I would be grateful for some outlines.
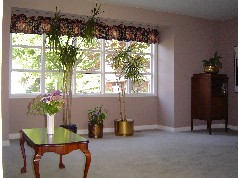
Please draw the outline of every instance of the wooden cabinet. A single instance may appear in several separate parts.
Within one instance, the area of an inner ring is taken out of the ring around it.
[[[209,130],[209,134],[211,134],[211,128],[212,120],[225,120],[225,130],[227,133],[228,117],[228,78],[226,74],[194,74],[191,80],[192,80],[191,97],[191,130],[193,130],[193,119],[206,120],[207,122],[207,129]]]

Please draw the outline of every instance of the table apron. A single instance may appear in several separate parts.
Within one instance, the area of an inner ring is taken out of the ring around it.
[[[35,154],[43,155],[44,153],[49,152],[54,152],[58,154],[65,155],[73,151],[78,149],[82,151],[83,153],[87,153],[89,152],[88,147],[88,143],[72,143],[68,144],[60,145],[49,146],[51,145],[41,146],[43,145],[37,146],[38,145],[33,146],[34,151],[35,149]]]

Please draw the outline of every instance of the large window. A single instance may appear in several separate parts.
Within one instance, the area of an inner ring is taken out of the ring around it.
[[[87,94],[109,94],[118,93],[121,87],[125,87],[128,94],[154,94],[154,71],[155,56],[153,52],[156,45],[150,45],[145,43],[133,42],[128,42],[113,40],[94,39],[93,43],[90,46],[86,45],[81,37],[77,37],[75,45],[80,46],[80,53],[78,56],[79,61],[75,67],[73,78],[73,91],[74,95]],[[62,74],[59,70],[57,65],[53,65],[53,61],[56,59],[47,45],[45,35],[25,34],[15,33],[11,35],[11,55],[10,66],[11,78],[10,82],[11,92],[12,95],[23,94],[32,94],[47,93],[57,89],[61,90],[62,84]],[[134,84],[130,81],[122,78],[119,80],[110,65],[111,58],[117,49],[128,46],[132,43],[140,43],[141,48],[132,52],[134,54],[143,56],[146,60],[143,70],[141,72],[143,75],[143,82],[139,84]]]

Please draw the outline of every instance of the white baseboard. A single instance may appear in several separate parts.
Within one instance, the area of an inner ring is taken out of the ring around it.
[[[158,129],[158,125],[142,125],[140,126],[134,126],[134,130],[138,131],[143,130],[149,130],[154,129]]]
[[[158,125],[158,129],[165,130],[163,131],[176,132],[189,131],[191,130],[191,126],[187,127],[182,127],[176,128],[164,126]],[[193,126],[193,130],[198,130],[207,129],[207,125],[201,125],[197,126]],[[225,124],[212,124],[212,128],[225,128]],[[227,125],[229,126],[227,127],[233,130],[238,130],[238,126]]]
[[[14,134],[9,134],[9,138],[10,140],[13,139],[19,139],[20,137],[20,133],[12,133]]]
[[[233,130],[238,130],[238,126],[227,125],[229,126],[227,127]]]
[[[146,130],[157,129],[157,125],[144,125],[140,126],[134,126],[134,130],[138,131],[139,130]],[[106,133],[112,133],[114,132],[114,128],[103,128],[103,132]],[[88,134],[88,130],[86,129],[82,130],[78,130],[77,133],[78,134]]]
[[[140,126],[134,126],[134,130],[138,131],[143,130],[159,129],[162,130],[170,132],[175,132],[190,131],[191,129],[191,127],[182,127],[176,128],[159,125],[142,125]],[[20,134],[18,133],[11,133],[13,134],[9,134],[9,139],[18,139],[20,138]],[[195,126],[194,125],[193,130],[198,130],[205,129],[208,127],[205,125],[198,125],[200,126]],[[114,132],[114,128],[105,128],[103,129],[104,133],[112,133]],[[212,124],[212,128],[223,128],[226,126],[223,124]],[[88,130],[86,129],[82,129],[84,130],[77,130],[77,134],[88,134]],[[10,146],[10,141],[8,140],[3,140],[2,143],[3,146]],[[229,126],[227,127],[233,130],[238,130],[238,126],[227,125]]]
[[[83,134],[83,135],[88,133],[88,130],[86,129],[82,130],[77,130],[77,134]]]
[[[10,141],[8,140],[3,140],[2,142],[2,146],[10,146]]]
[[[113,133],[114,132],[114,128],[103,128],[103,132],[108,133]]]
[[[160,125],[157,125],[157,127],[158,129],[170,132],[174,132],[174,128],[173,127],[169,127]]]

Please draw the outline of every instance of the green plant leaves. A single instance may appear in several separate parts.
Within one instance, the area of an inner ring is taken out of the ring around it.
[[[208,59],[210,60],[205,60],[201,61],[203,62],[203,65],[204,67],[209,66],[217,67],[222,68],[222,62],[221,64],[220,59],[223,57],[219,56],[218,57],[217,51],[215,51],[214,56],[210,58]]]
[[[93,40],[95,33],[95,28],[99,20],[95,17],[101,13],[101,3],[99,6],[96,2],[96,7],[91,10],[92,16],[86,21],[85,26],[83,30],[84,31],[83,36],[86,43],[87,44],[91,44]]]
[[[134,50],[139,48],[138,44],[134,43],[127,48],[122,48],[112,59],[111,65],[112,67],[116,72],[115,71],[116,75],[120,78],[123,77],[126,79],[130,79],[135,83],[140,83],[142,80],[143,76],[141,73],[144,69],[144,64],[146,63],[146,59],[138,54],[132,53]]]
[[[89,123],[93,125],[100,124],[102,124],[105,119],[106,119],[106,115],[108,114],[108,110],[104,109],[103,108],[102,104],[100,107],[96,107],[92,110],[88,110]]]

